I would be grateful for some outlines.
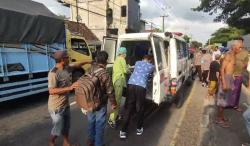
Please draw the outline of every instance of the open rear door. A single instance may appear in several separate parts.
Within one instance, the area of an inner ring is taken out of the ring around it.
[[[111,37],[104,37],[103,40],[103,46],[102,50],[106,51],[109,55],[108,62],[109,63],[108,66],[110,66],[110,64],[113,64],[115,59],[116,54],[117,42],[117,38]]]
[[[168,69],[168,65],[165,54],[163,53],[164,51],[163,39],[160,37],[152,34],[150,35],[150,39],[152,46],[152,48],[154,56],[155,66],[156,68],[153,79],[153,90],[152,94],[153,100],[156,104],[160,104],[160,103],[165,101],[166,99],[166,88],[168,88],[168,80],[169,82],[168,74],[169,76]]]

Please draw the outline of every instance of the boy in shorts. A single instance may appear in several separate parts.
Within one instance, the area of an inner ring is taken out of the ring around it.
[[[209,70],[209,74],[208,78],[209,82],[208,94],[207,99],[209,102],[209,103],[214,104],[214,99],[216,92],[217,94],[218,86],[218,82],[220,71],[220,65],[219,61],[220,59],[220,55],[216,55],[215,58],[215,60],[211,62]]]

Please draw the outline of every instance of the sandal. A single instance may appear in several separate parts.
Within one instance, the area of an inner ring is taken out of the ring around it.
[[[242,112],[244,111],[240,108],[238,107],[234,107],[232,108],[238,112]]]
[[[220,121],[222,120],[218,121],[218,120],[214,122],[220,126],[220,127],[225,128],[229,128],[230,127],[228,123],[224,121]]]

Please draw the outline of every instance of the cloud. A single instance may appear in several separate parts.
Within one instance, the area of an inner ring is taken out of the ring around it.
[[[70,9],[57,2],[56,0],[32,0],[40,3],[42,3],[47,7],[54,13],[57,15],[65,15],[66,17],[70,17]]]
[[[199,0],[185,0],[185,2],[182,1],[184,0],[144,0],[142,1],[141,2],[141,6],[142,18],[155,23],[158,26],[162,26],[162,18],[160,17],[164,14],[168,16],[165,21],[166,21],[165,26],[166,30],[171,31],[176,31],[184,33],[192,36],[193,39],[200,41],[204,43],[208,40],[211,34],[218,29],[227,25],[221,23],[217,23],[213,22],[213,20],[214,16],[211,16],[205,13],[192,11],[191,8],[197,7],[199,4]]]

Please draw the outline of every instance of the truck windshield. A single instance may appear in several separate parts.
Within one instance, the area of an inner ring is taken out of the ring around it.
[[[72,49],[73,50],[82,54],[89,56],[90,54],[88,47],[85,41],[81,39],[71,39],[71,43]]]
[[[152,49],[150,41],[146,40],[144,41],[122,41],[121,43],[121,47],[126,47],[127,51],[127,55],[126,60],[128,64],[132,66],[134,65],[136,61],[141,60],[142,60],[143,56],[146,55],[153,55],[152,53]]]

